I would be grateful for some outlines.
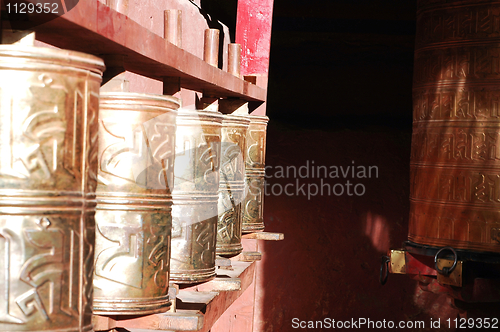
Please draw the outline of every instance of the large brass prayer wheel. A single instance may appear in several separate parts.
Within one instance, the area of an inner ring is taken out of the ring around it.
[[[24,46],[0,45],[0,331],[92,331],[92,283],[94,235],[95,194],[97,174],[97,138],[99,90],[104,64],[101,59],[78,52]]]
[[[170,251],[173,168],[175,142],[176,114],[181,102],[175,97],[131,93],[102,93],[100,103],[99,151],[99,181],[97,189],[96,238],[94,289],[94,314],[148,314],[166,311],[170,304],[168,295]]]
[[[174,204],[172,214],[173,218],[171,268],[171,280],[176,283],[194,283],[209,280],[215,276],[215,257],[217,230],[219,175],[221,142],[222,114],[210,111],[180,110],[177,119],[176,146],[176,157],[174,171],[175,179],[173,195]]]
[[[243,233],[257,232],[264,230],[264,221],[263,216],[265,185],[265,164],[266,142],[266,136],[267,124],[270,119],[266,116],[256,116],[248,115],[247,118],[250,119],[250,124],[247,132],[246,141],[245,157],[246,165],[246,173],[245,178],[247,189],[246,197],[243,203],[243,212],[242,229]]]
[[[449,246],[459,249],[494,252],[500,252],[500,28],[498,24],[500,13],[500,1],[452,1],[420,0],[418,10],[414,78],[414,90],[413,128],[411,166],[411,207],[409,231],[409,240],[421,244],[436,246]]]
[[[250,120],[246,117],[231,115],[224,115],[222,131],[221,158],[218,209],[218,220],[216,254],[229,257],[238,255],[243,249],[241,242],[242,228],[242,209],[245,191],[245,164],[244,153],[246,146],[246,135]]]

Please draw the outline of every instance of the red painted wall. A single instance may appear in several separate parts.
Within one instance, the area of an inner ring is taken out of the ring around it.
[[[241,44],[242,48],[241,71],[241,75],[264,74],[268,73],[271,37],[271,32],[273,9],[273,0],[238,0],[238,8],[236,32],[236,43]]]
[[[306,130],[270,122],[268,133],[267,166],[303,166],[308,162],[318,166],[350,166],[354,160],[356,166],[378,166],[379,178],[364,179],[348,178],[351,184],[362,183],[366,190],[365,195],[316,195],[309,199],[302,193],[291,195],[272,193],[266,197],[265,206],[266,231],[285,232],[285,240],[280,242],[260,242],[263,258],[258,271],[258,302],[254,332],[295,331],[292,325],[294,317],[306,321],[327,319],[346,320],[362,318],[377,320],[421,320],[429,323],[432,318],[456,318],[460,311],[449,306],[445,297],[421,291],[416,282],[402,275],[390,275],[386,286],[381,286],[378,281],[381,256],[390,248],[398,248],[407,237],[410,132],[396,128],[380,127],[369,131],[359,130]],[[292,184],[296,190],[296,180],[307,191],[307,185],[321,184],[321,180],[331,185],[347,183],[345,179],[311,178],[268,178],[268,188]]]

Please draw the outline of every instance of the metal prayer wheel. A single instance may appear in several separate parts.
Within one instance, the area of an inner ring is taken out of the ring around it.
[[[244,153],[246,146],[246,136],[248,127],[250,123],[250,119],[241,116],[229,115],[224,115],[222,131],[221,158],[219,191],[218,208],[218,218],[217,237],[216,254],[223,256],[235,256],[242,252],[243,248],[241,243],[242,227],[242,206],[245,193],[245,164]]]
[[[176,144],[176,157],[174,170],[175,182],[173,197],[174,203],[172,213],[173,220],[172,237],[171,273],[171,280],[176,283],[194,283],[209,280],[215,276],[215,252],[217,232],[219,174],[221,142],[222,114],[210,111],[180,110],[177,119]]]
[[[175,121],[180,102],[176,97],[131,93],[111,92],[101,94],[100,107],[99,146],[99,180],[97,190],[96,236],[94,287],[94,313],[110,315],[131,314],[148,314],[166,311],[170,305],[168,294],[170,255],[171,219],[174,151],[175,147]]]
[[[457,249],[500,252],[500,55],[498,18],[500,14],[500,3],[489,1],[454,1],[420,0],[418,9],[413,98],[414,102],[411,166],[411,205],[409,231],[409,240],[421,244],[433,246],[450,246]]]
[[[97,174],[97,138],[99,89],[104,65],[103,60],[79,52],[24,46],[0,45],[0,331],[92,331],[92,283],[94,235],[95,194]]]
[[[263,209],[264,205],[265,181],[265,162],[266,134],[267,124],[270,119],[266,116],[257,116],[247,115],[246,118],[250,119],[250,124],[247,132],[246,141],[245,157],[246,165],[245,171],[246,173],[245,178],[247,189],[247,194],[243,204],[242,232],[245,233],[264,231]]]

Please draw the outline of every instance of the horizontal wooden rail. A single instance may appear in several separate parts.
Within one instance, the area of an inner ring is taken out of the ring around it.
[[[115,11],[97,0],[85,0],[80,2],[72,10],[61,16],[39,25],[35,29],[38,40],[61,48],[79,51],[96,55],[124,55],[124,69],[138,74],[162,81],[164,77],[179,77],[181,87],[217,97],[232,97],[258,103],[266,101],[266,90],[208,64],[198,57],[178,47],[124,15]],[[49,19],[44,13],[29,18],[43,22]],[[2,22],[5,28],[9,22]]]

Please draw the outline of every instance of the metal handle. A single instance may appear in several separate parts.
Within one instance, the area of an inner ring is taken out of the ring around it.
[[[381,285],[385,285],[385,284],[387,281],[389,273],[389,266],[390,258],[387,256],[382,256],[381,265],[380,270],[379,281]],[[384,266],[385,268],[385,274],[384,271]]]
[[[442,247],[436,254],[434,258],[435,266],[436,271],[441,274],[445,276],[447,276],[451,274],[455,268],[457,264],[458,260],[458,256],[457,253],[454,248],[450,247]],[[452,266],[450,267],[444,267],[441,271],[438,267],[437,260],[438,262],[438,257],[441,252],[447,250],[448,250],[452,252],[454,256],[454,261]]]

